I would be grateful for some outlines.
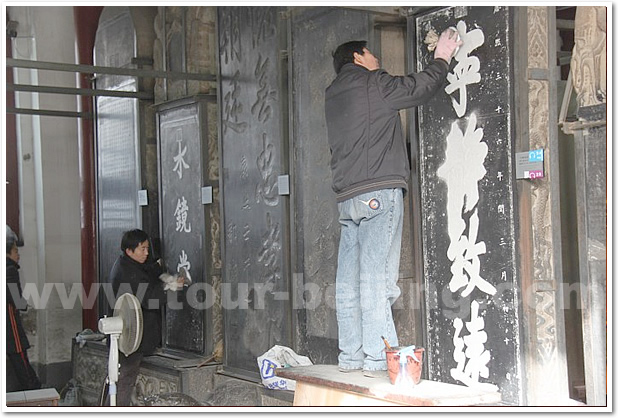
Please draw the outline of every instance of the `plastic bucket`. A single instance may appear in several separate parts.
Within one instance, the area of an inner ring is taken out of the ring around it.
[[[422,367],[424,348],[416,347],[414,353],[419,361],[416,361],[412,356],[408,355],[404,371],[408,374],[406,375],[411,378],[415,385],[420,382]],[[391,384],[396,384],[401,367],[400,366],[400,356],[396,354],[402,347],[392,347],[390,350],[386,348],[386,357],[389,377]]]

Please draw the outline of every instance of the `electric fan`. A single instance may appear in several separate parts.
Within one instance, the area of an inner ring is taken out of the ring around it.
[[[142,340],[143,322],[141,307],[138,298],[131,294],[125,293],[120,296],[116,302],[114,308],[113,316],[101,318],[98,323],[99,331],[110,336],[110,347],[108,363],[109,392],[110,406],[116,406],[116,383],[118,380],[118,374],[119,364],[118,351],[121,351],[126,356],[128,356],[137,350]]]

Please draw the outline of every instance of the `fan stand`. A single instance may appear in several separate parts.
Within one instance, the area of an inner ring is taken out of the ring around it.
[[[121,351],[127,356],[135,352],[138,348],[141,342],[142,336],[142,314],[139,300],[133,295],[129,293],[125,293],[119,297],[115,304],[114,311],[114,316],[101,318],[98,323],[99,329],[104,334],[109,335],[110,341],[109,357],[108,362],[108,375],[109,387],[108,391],[110,402],[110,406],[116,406],[117,402],[117,383],[119,379],[119,351]],[[135,326],[137,330],[135,336],[131,331]],[[129,334],[131,337],[124,337]]]
[[[119,366],[118,362],[119,358],[118,341],[120,334],[118,333],[110,334],[110,347],[108,365],[109,389],[110,406],[116,406],[116,399],[117,389],[116,382],[118,382],[118,378],[119,374],[118,372]]]
[[[123,320],[119,317],[104,317],[99,320],[99,330],[110,337],[110,345],[108,363],[109,390],[108,391],[110,399],[110,406],[116,406],[116,400],[117,388],[116,384],[119,374],[118,370],[119,366],[119,339],[123,329]]]

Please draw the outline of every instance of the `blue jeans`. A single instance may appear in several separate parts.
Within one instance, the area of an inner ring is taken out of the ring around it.
[[[400,257],[403,217],[403,193],[401,188],[379,190],[354,197],[338,204],[341,229],[336,280],[336,306],[340,353],[338,359],[339,367],[351,369],[386,370],[385,346],[381,336],[385,337],[391,346],[399,345],[393,320],[391,306],[399,296],[401,292],[396,283],[398,278]]]

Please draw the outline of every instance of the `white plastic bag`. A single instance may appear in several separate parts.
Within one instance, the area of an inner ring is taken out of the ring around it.
[[[296,382],[294,380],[282,378],[275,375],[275,369],[279,367],[286,367],[309,366],[313,364],[308,357],[298,355],[293,350],[288,347],[275,345],[261,356],[257,358],[258,365],[262,382],[264,386],[270,389],[285,390],[289,390],[294,391]]]

